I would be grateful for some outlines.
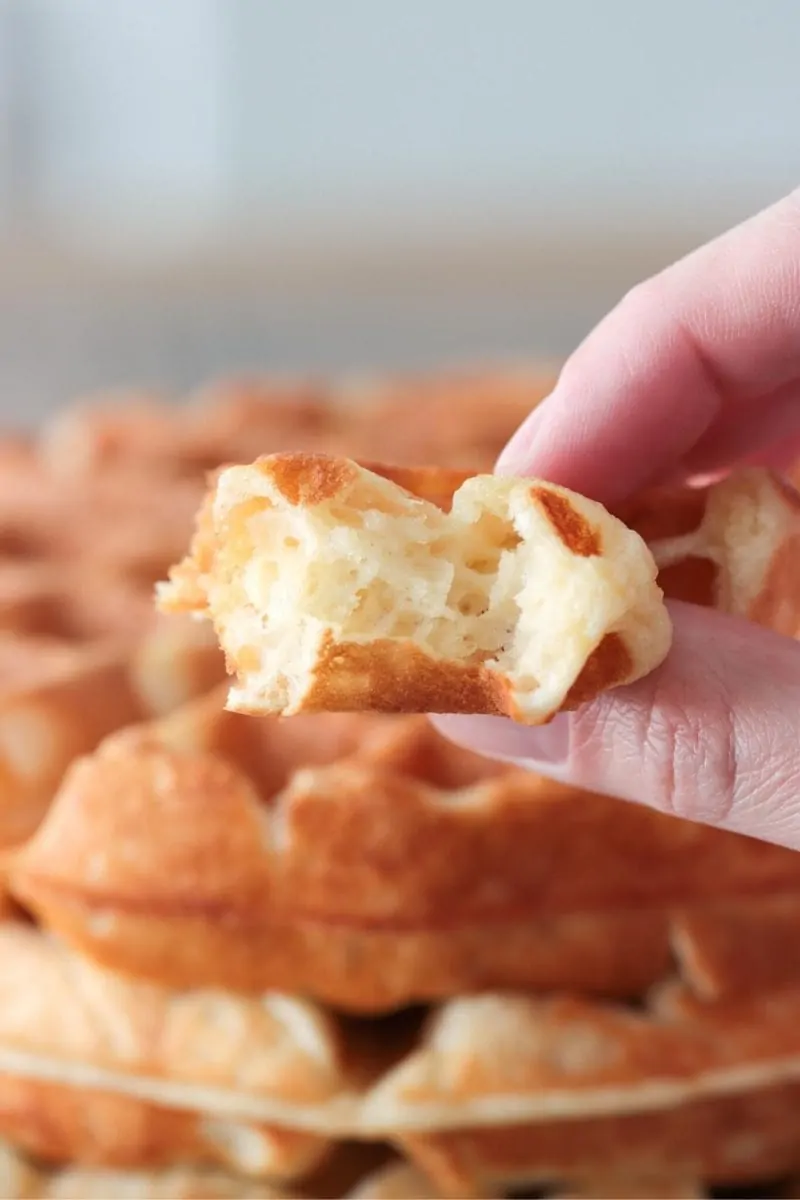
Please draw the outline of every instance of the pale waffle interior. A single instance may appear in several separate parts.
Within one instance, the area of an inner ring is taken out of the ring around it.
[[[583,703],[599,690],[637,680],[660,664],[670,648],[671,628],[652,555],[639,535],[597,503],[550,483],[480,474],[468,479],[453,493],[449,511],[348,458],[298,453],[269,455],[222,471],[201,508],[191,551],[157,592],[162,611],[188,612],[210,618],[235,679],[228,706],[257,715],[292,715],[303,711],[474,712],[504,714],[534,725],[550,720],[556,711]]]
[[[59,711],[83,711],[88,697],[135,696],[62,756],[62,770],[45,788],[36,823],[58,794],[30,843],[13,857],[0,939],[7,967],[0,982],[0,1196],[15,1197],[387,1197],[672,1197],[797,1195],[800,1170],[800,857],[783,850],[558,787],[458,750],[435,735],[424,719],[343,714],[256,720],[225,711],[219,659],[193,626],[100,615],[102,605],[66,599],[72,563],[137,600],[146,598],[173,533],[156,522],[168,495],[199,495],[207,469],[283,448],[321,450],[376,461],[485,470],[532,400],[531,378],[516,374],[337,384],[244,383],[207,390],[179,411],[147,398],[69,412],[38,441],[34,456],[61,496],[137,477],[147,498],[116,528],[142,533],[113,539],[113,521],[87,547],[21,553],[18,524],[4,565],[23,598],[36,570],[56,582],[56,623],[10,597],[0,663],[10,697],[74,678],[100,655],[114,662],[113,687],[82,687]],[[731,571],[704,531],[698,558],[714,559],[713,602]],[[792,621],[785,572],[778,583],[787,632]],[[392,407],[417,418],[385,426]],[[775,625],[776,604],[768,611],[744,613]],[[740,587],[728,608],[750,604]],[[440,472],[429,485],[446,499]],[[31,453],[8,446],[8,461]],[[463,421],[445,421],[457,402]]]

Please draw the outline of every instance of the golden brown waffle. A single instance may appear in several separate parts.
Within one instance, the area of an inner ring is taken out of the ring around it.
[[[158,1171],[125,1172],[90,1168],[71,1168],[49,1171],[34,1166],[8,1147],[0,1147],[0,1192],[5,1200],[318,1200],[330,1194],[324,1174],[298,1189],[251,1182],[221,1172],[182,1167]],[[696,1181],[673,1172],[654,1177],[608,1177],[601,1174],[578,1180],[567,1190],[538,1190],[536,1195],[542,1198],[585,1200],[691,1200],[707,1195]],[[443,1193],[415,1167],[396,1159],[367,1174],[343,1194],[346,1200],[442,1200]],[[482,1192],[483,1200],[493,1200],[488,1193]],[[794,1195],[792,1191],[784,1190],[781,1195]]]
[[[280,1187],[250,1183],[222,1172],[181,1167],[162,1170],[118,1171],[86,1167],[49,1170],[34,1165],[17,1154],[9,1147],[0,1147],[0,1194],[4,1200],[291,1200],[295,1194]]]
[[[487,994],[448,1001],[421,1023],[379,1027],[343,1021],[279,992],[248,998],[218,991],[171,992],[102,971],[31,929],[8,924],[0,930],[4,959],[12,970],[0,989],[0,1068],[9,1075],[144,1099],[156,1105],[226,1117],[230,1122],[278,1124],[328,1137],[345,1135],[392,1141],[407,1152],[446,1195],[464,1195],[524,1183],[574,1180],[598,1174],[652,1178],[665,1170],[722,1182],[775,1177],[798,1167],[797,1103],[800,1086],[800,990],[797,986],[710,1006],[694,998],[684,983],[664,986],[636,1009],[572,997]]]
[[[544,1200],[550,1197],[560,1200],[627,1200],[681,1200],[702,1200],[707,1194],[697,1180],[672,1171],[643,1177],[605,1175],[599,1172],[574,1181],[565,1188],[537,1188],[534,1194]],[[402,1162],[384,1166],[363,1180],[348,1196],[350,1200],[442,1200],[446,1194],[437,1187],[417,1168]],[[477,1200],[499,1200],[500,1192],[472,1189],[459,1191],[457,1195]]]
[[[189,622],[170,623],[151,621],[150,628],[137,636],[84,642],[8,631],[0,633],[0,779],[3,785],[0,806],[0,854],[32,834],[71,760],[91,750],[101,739],[115,729],[153,714],[163,713],[201,692],[224,674],[218,650],[201,628]]]
[[[556,370],[524,366],[517,369],[482,369],[332,380],[264,378],[227,379],[204,388],[180,406],[149,395],[133,394],[94,398],[70,408],[46,427],[41,441],[46,462],[60,475],[90,477],[132,466],[160,479],[193,478],[225,462],[249,461],[261,453],[296,450],[344,453],[405,465],[432,464],[470,469],[488,469],[517,426],[554,386]],[[17,453],[16,442],[7,450],[10,457]]]
[[[438,735],[425,718],[322,714],[287,720],[248,718],[223,710],[224,687],[160,721],[116,734],[94,757],[73,766],[42,827],[14,863],[16,894],[77,947],[108,965],[171,985],[302,991],[341,1007],[370,1012],[481,988],[566,988],[599,995],[635,996],[667,971],[673,942],[700,977],[704,995],[735,991],[743,978],[759,986],[758,964],[732,954],[730,943],[749,920],[755,946],[791,945],[794,895],[800,896],[800,858],[793,852],[554,784],[459,750]],[[766,983],[800,980],[798,957],[764,951]],[[763,907],[740,908],[747,896]]]
[[[314,1134],[232,1120],[153,1104],[130,1096],[46,1082],[5,1073],[0,1076],[0,1136],[43,1163],[57,1164],[72,1163],[116,1168],[161,1169],[181,1161],[229,1170],[246,1177],[285,1181],[306,1175],[327,1157],[332,1143]]]
[[[579,1195],[577,1177],[657,1177],[668,1163],[679,1175],[721,1183],[774,1178],[798,1166],[796,1107],[800,1094],[800,859],[789,851],[541,781],[450,747],[421,719],[331,715],[259,722],[222,710],[222,689],[155,723],[115,734],[89,761],[75,765],[40,832],[20,857],[15,880],[20,898],[88,957],[77,957],[29,930],[20,953],[17,929],[5,954],[21,992],[49,998],[20,1024],[5,1025],[2,1013],[22,1010],[0,992],[0,1063],[10,1074],[131,1096],[176,1112],[199,1110],[230,1122],[302,1130],[322,1140],[346,1135],[391,1141],[417,1162],[444,1195],[499,1195],[505,1187],[557,1183],[558,1194]],[[291,991],[309,991],[337,1005],[367,1012],[441,999],[429,1016],[353,1021],[291,997]],[[130,978],[90,966],[90,958],[124,969]],[[282,989],[281,993],[242,995],[241,989]]]
[[[0,1195],[199,1197],[500,1197],[508,1188],[544,1196],[703,1196],[711,1185],[760,1184],[759,1195],[792,1195],[800,1156],[795,1116],[800,1086],[800,871],[791,853],[544,783],[461,752],[438,738],[423,719],[332,715],[259,722],[223,712],[224,688],[169,713],[199,686],[194,651],[184,655],[184,627],[114,618],[117,606],[58,600],[59,630],[10,585],[5,650],[0,639],[0,670],[14,688],[50,678],[73,657],[124,646],[124,676],[148,696],[140,711],[170,714],[111,735],[98,753],[70,769],[53,812],[18,863],[19,896],[42,918],[39,928],[1,894],[0,1133],[41,1161],[0,1158]],[[311,387],[298,411],[289,385],[281,421],[267,415],[263,387],[209,393],[174,420],[180,453],[146,413],[97,434],[96,409],[48,436],[46,469],[79,489],[84,478],[135,476],[186,489],[218,462],[299,445],[300,411],[310,449],[331,449],[328,390]],[[139,596],[156,559],[144,534],[135,552],[98,555],[91,575]],[[7,561],[8,570],[57,563],[56,593],[66,596],[71,554]],[[360,447],[341,424],[342,451],[386,459],[387,426]],[[407,430],[399,431],[396,463],[434,461]],[[447,500],[439,473],[413,471],[416,486]],[[30,451],[16,444],[0,448],[0,462],[24,463]],[[358,1138],[354,1161],[343,1169],[336,1144]],[[467,436],[452,460],[468,469]],[[382,1165],[388,1143],[406,1157]],[[484,454],[492,436],[489,419],[478,440]],[[26,622],[26,654],[13,641]],[[430,1008],[391,1012],[416,1000]]]

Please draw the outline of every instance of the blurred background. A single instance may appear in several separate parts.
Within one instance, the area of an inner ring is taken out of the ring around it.
[[[28,423],[77,393],[136,382],[180,390],[227,371],[410,367],[501,359],[560,358],[631,284],[800,183],[800,4],[792,0],[280,0],[0,0],[0,408],[5,422]]]

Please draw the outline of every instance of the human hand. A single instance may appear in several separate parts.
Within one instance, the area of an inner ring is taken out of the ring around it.
[[[611,505],[651,483],[713,474],[742,462],[785,465],[800,453],[800,195],[800,190],[631,291],[567,361],[554,391],[518,430],[498,461],[499,472],[544,477]],[[693,819],[800,848],[800,644],[735,618],[685,604],[670,603],[675,642],[666,663],[643,681],[611,692],[574,713],[558,715],[549,725],[534,729],[489,717],[436,717],[437,727],[452,739],[490,756],[516,760],[537,772]]]

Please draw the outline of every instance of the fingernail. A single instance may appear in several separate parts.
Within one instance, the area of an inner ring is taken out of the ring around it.
[[[497,459],[495,470],[497,474],[509,476],[519,475],[523,476],[527,473],[537,432],[543,420],[545,400],[543,400],[524,422],[512,437]]]

